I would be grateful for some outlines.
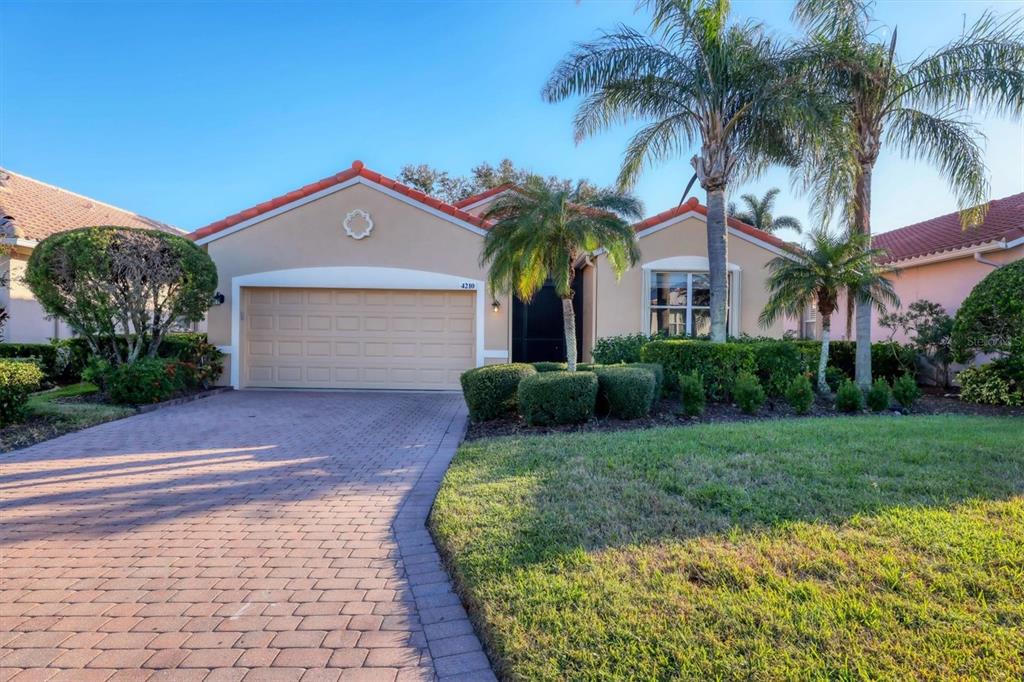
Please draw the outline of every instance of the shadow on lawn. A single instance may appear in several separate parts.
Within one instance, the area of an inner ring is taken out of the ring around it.
[[[589,551],[671,539],[684,540],[723,532],[767,529],[791,522],[840,523],[858,515],[868,515],[899,506],[950,507],[971,499],[1005,499],[1024,492],[1024,421],[1009,418],[885,417],[729,425],[472,442],[466,445],[451,483],[467,491],[450,493],[471,505],[498,496],[515,511],[502,510],[500,529],[481,528],[479,543],[501,543],[504,567],[514,567],[571,556],[579,550]]]
[[[423,464],[438,442],[438,421],[450,420],[459,397],[360,393],[275,393],[254,391],[230,393],[109,423],[0,455],[0,545],[67,538],[72,541],[123,533],[157,523],[196,524],[195,516],[224,509],[228,515],[251,519],[278,518],[294,503],[338,504],[343,495],[368,499],[383,495],[394,483],[411,484],[410,472]]]

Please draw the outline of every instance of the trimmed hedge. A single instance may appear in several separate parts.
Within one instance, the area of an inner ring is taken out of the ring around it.
[[[720,343],[698,340],[669,339],[652,341],[643,348],[641,355],[645,363],[657,363],[663,366],[667,385],[670,390],[677,391],[680,376],[696,372],[703,378],[706,395],[711,401],[725,401],[731,397],[731,389],[738,375],[743,372],[753,373],[757,370],[753,343],[738,343],[734,342]]]
[[[872,344],[872,374],[874,378],[883,378],[891,383],[904,374],[914,370],[915,364],[916,352],[911,346],[893,342],[878,342]],[[830,341],[828,366],[838,368],[846,378],[851,378],[855,375],[856,353],[856,343],[852,341]],[[807,369],[816,371],[821,348],[820,341],[801,340],[789,342],[798,347],[804,356]]]
[[[1,359],[0,364],[0,427],[20,421],[23,417],[29,396],[34,392],[39,389],[44,377],[43,371],[32,361],[8,359]]]
[[[643,334],[632,334],[599,338],[594,344],[591,354],[596,363],[607,364],[635,364],[641,362],[641,350],[652,338]]]
[[[44,380],[55,384],[59,379],[58,361],[58,348],[55,344],[43,343],[0,343],[0,359],[10,359],[31,360],[37,364],[44,374]]]
[[[531,363],[537,372],[565,371],[568,365],[564,362],[544,361]]]
[[[559,372],[536,373],[523,379],[519,384],[517,395],[520,414],[530,426],[538,426],[577,423],[586,421],[593,416],[598,392],[598,378],[594,372]]]
[[[809,359],[793,342],[782,340],[777,341],[761,341],[750,344],[753,346],[757,377],[768,396],[779,396],[784,394],[792,381],[793,377],[807,371],[809,367],[817,367],[817,357],[812,365],[807,364]]]
[[[512,363],[485,366],[472,369],[463,373],[460,378],[464,397],[472,420],[477,422],[495,419],[516,411],[518,386],[523,379],[536,375],[537,371],[532,365],[523,363]]]
[[[656,382],[654,372],[648,368],[635,365],[618,365],[614,366],[596,368],[594,372],[597,376],[599,385],[597,403],[598,411],[620,419],[635,419],[649,414],[654,401]]]
[[[631,367],[635,367],[648,370],[654,375],[655,383],[655,388],[652,400],[652,408],[663,395],[664,391],[664,367],[659,363],[644,363],[639,362],[635,363],[630,363],[624,366]]]

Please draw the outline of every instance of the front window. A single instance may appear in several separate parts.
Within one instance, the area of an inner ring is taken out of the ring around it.
[[[669,336],[704,336],[710,334],[710,278],[707,272],[652,272],[650,276],[650,333],[660,333]]]

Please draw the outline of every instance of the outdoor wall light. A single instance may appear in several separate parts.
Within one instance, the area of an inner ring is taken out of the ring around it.
[[[222,305],[225,301],[225,295],[220,292],[216,292],[212,298],[213,305]]]
[[[500,309],[500,302],[496,299],[495,298],[492,302],[492,310],[497,313]]]

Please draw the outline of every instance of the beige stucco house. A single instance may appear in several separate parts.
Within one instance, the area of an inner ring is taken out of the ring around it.
[[[193,232],[191,238],[206,249],[217,265],[223,303],[209,310],[209,339],[228,355],[225,381],[236,387],[457,389],[461,371],[484,364],[533,359],[559,342],[560,320],[554,334],[543,321],[543,292],[529,307],[486,290],[487,273],[478,261],[488,226],[480,215],[506,188],[498,188],[451,206],[372,171],[357,161],[347,170],[248,209]],[[579,264],[576,289],[582,355],[586,358],[595,339],[609,335],[663,330],[675,335],[706,332],[708,299],[705,208],[693,199],[636,225],[642,262],[617,281],[602,254]],[[733,220],[729,225],[730,333],[781,335],[799,329],[799,321],[783,322],[763,331],[756,320],[766,300],[766,263],[794,247],[761,231]]]
[[[53,338],[66,338],[72,335],[66,324],[47,316],[22,280],[28,258],[38,242],[52,234],[84,226],[113,225],[159,230],[176,234],[186,234],[182,230],[137,214],[4,169],[0,168],[0,253],[0,280],[6,283],[0,286],[0,306],[7,310],[9,318],[4,328],[4,341],[14,343],[44,343]]]

